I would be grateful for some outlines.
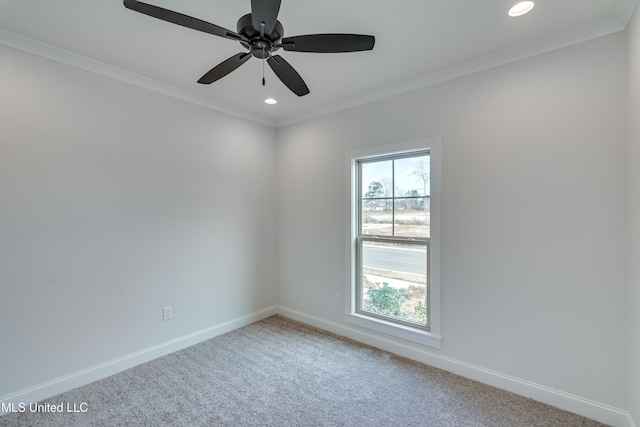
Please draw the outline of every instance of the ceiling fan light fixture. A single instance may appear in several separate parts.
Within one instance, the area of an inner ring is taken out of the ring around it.
[[[296,52],[327,53],[358,52],[372,50],[375,44],[375,37],[371,35],[332,33],[328,34],[309,34],[284,38],[284,26],[277,20],[282,0],[251,0],[251,12],[241,17],[237,23],[237,33],[197,18],[137,0],[122,0],[125,8],[148,16],[181,26],[238,42],[248,51],[238,53],[215,66],[198,80],[198,84],[211,84],[231,73],[252,57],[265,61],[284,85],[299,97],[309,94],[309,89],[304,81],[292,65],[279,55],[273,54],[280,49]],[[262,84],[265,85],[263,68]]]
[[[516,17],[521,16],[529,12],[533,9],[535,5],[533,1],[521,1],[512,6],[508,13],[512,17]]]
[[[264,100],[265,103],[271,105],[273,105],[277,103],[277,100],[272,98],[268,98]]]

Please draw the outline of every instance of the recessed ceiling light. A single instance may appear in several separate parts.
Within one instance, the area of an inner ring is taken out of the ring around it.
[[[508,12],[509,16],[514,17],[522,16],[523,15],[529,12],[533,9],[535,5],[533,1],[521,1],[513,6]]]
[[[272,105],[277,103],[277,100],[276,100],[272,98],[267,98],[269,99],[265,99],[264,103]]]

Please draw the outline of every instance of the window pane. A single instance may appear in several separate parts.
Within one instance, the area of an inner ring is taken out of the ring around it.
[[[429,195],[430,163],[430,155],[420,156],[395,160],[394,167],[395,188],[396,192],[395,197],[415,197]]]
[[[378,199],[380,200],[363,200],[361,209],[362,215],[361,221],[362,225],[362,235],[380,235],[391,236],[393,232],[392,221],[392,200]]]
[[[369,162],[361,164],[362,170],[361,182],[362,184],[362,198],[389,198],[393,197],[392,190],[392,160],[387,161]]]
[[[361,247],[362,278],[358,304],[360,310],[381,316],[426,326],[427,322],[427,246],[423,244],[380,243],[376,242],[363,241]]]
[[[396,199],[394,202],[395,207],[394,224],[394,235],[405,237],[417,237],[426,238],[430,237],[429,219],[430,215],[429,208],[429,199],[424,197],[419,198],[412,198]]]

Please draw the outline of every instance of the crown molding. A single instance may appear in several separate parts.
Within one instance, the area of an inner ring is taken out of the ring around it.
[[[243,111],[232,109],[214,102],[207,98],[195,94],[191,92],[141,75],[44,43],[27,38],[5,30],[0,29],[0,44],[57,62],[140,87],[213,110],[236,117],[272,127],[276,125],[275,121],[259,116],[249,114]]]
[[[276,127],[284,127],[315,118],[413,91],[482,71],[542,54],[621,31],[627,26],[617,18],[610,17],[591,24],[515,47],[446,68],[436,70],[413,79],[397,83],[374,91],[337,102],[330,105],[285,118],[277,121]],[[637,0],[625,0],[626,4],[632,2],[634,7]]]
[[[396,83],[377,90],[331,103],[325,106],[277,120],[273,120],[222,105],[188,91],[114,66],[0,29],[0,44],[94,73],[153,91],[219,112],[275,128],[284,127],[420,89],[482,71],[597,38],[625,30],[626,26],[639,0],[620,0],[614,12],[614,16],[580,27],[456,65],[433,71],[416,78]]]

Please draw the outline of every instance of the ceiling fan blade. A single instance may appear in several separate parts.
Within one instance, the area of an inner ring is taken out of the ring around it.
[[[302,96],[306,95],[310,92],[305,82],[293,67],[279,55],[275,55],[270,57],[269,57],[267,61],[270,66],[279,79],[293,92],[298,96]]]
[[[289,51],[321,53],[334,53],[364,51],[373,49],[375,42],[375,37],[369,35],[347,34],[313,34],[309,35],[303,35],[283,38],[281,44],[284,50]]]
[[[241,40],[242,38],[239,34],[214,24],[173,11],[135,0],[124,0],[123,3],[125,7],[143,14],[182,26],[200,31],[210,34],[234,40]]]
[[[275,26],[281,3],[281,0],[251,0],[252,12],[252,21],[254,29],[262,34],[271,34]],[[264,33],[262,33],[261,23],[264,23]]]
[[[216,81],[230,73],[239,67],[252,57],[251,53],[241,53],[233,56],[224,61],[213,68],[199,79],[197,83],[204,84],[210,84]]]

